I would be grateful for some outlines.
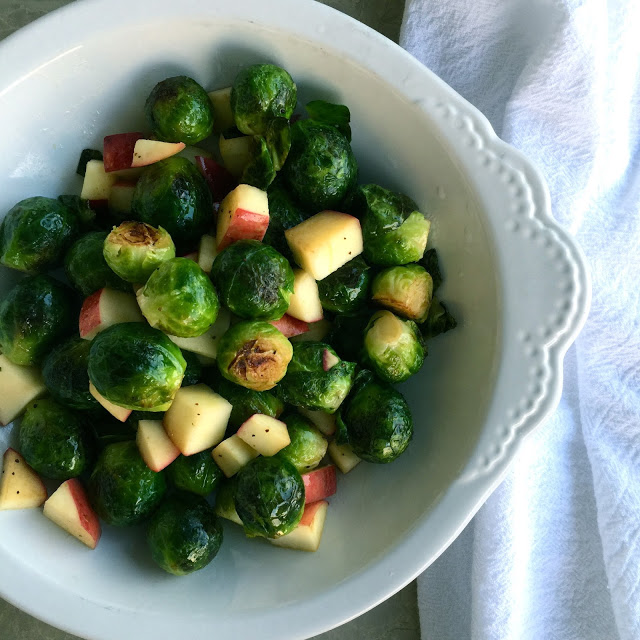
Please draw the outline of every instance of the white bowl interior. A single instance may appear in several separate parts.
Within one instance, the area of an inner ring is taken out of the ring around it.
[[[438,248],[447,280],[440,293],[460,322],[460,328],[433,342],[423,371],[403,387],[416,419],[414,443],[398,461],[385,467],[364,463],[339,481],[339,492],[332,500],[320,552],[311,554],[275,549],[263,542],[246,540],[236,525],[225,525],[226,540],[217,559],[209,568],[181,580],[164,574],[152,564],[145,547],[143,532],[107,529],[96,552],[87,551],[35,511],[0,514],[0,553],[14,557],[44,579],[93,602],[128,611],[146,611],[179,617],[253,615],[314,598],[363,571],[398,544],[426,517],[467,461],[483,427],[500,357],[500,295],[490,233],[472,188],[433,123],[418,106],[410,103],[373,73],[344,59],[338,52],[248,22],[175,20],[170,23],[148,20],[146,24],[112,30],[66,50],[0,93],[0,117],[5,124],[3,152],[0,156],[0,210],[4,214],[16,201],[29,196],[79,192],[81,181],[74,173],[80,149],[100,146],[104,134],[144,129],[143,103],[150,90],[161,78],[181,74],[191,75],[208,89],[228,85],[241,65],[268,59],[289,69],[299,86],[300,104],[317,97],[346,103],[352,111],[354,149],[361,168],[361,179],[406,192],[418,202],[433,223],[431,245]],[[17,277],[4,268],[0,273],[0,295],[4,295]],[[14,438],[10,427],[0,431],[0,444],[3,448]]]

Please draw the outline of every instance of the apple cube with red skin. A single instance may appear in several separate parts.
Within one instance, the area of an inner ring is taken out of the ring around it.
[[[89,392],[98,402],[105,409],[115,418],[121,422],[125,422],[128,418],[132,411],[132,410],[120,406],[113,403],[107,399],[98,391],[94,385],[90,382],[89,387]]]
[[[258,456],[258,452],[243,441],[236,433],[221,442],[213,449],[212,454],[213,459],[228,479],[235,474],[251,460]]]
[[[355,466],[361,462],[361,458],[356,455],[349,444],[338,445],[334,440],[328,445],[328,453],[335,465],[339,468],[341,472],[345,474],[352,470]]]
[[[123,133],[105,136],[103,143],[103,154],[104,168],[107,173],[130,168],[132,164],[133,155],[136,142],[144,137],[141,132],[132,132],[130,133]]]
[[[185,143],[181,142],[165,142],[156,140],[140,139],[135,144],[131,164],[131,168],[144,167],[155,163],[175,155],[185,149]]]
[[[232,243],[242,239],[252,239],[262,241],[269,223],[268,197],[266,192],[247,184],[241,184],[228,194],[221,203],[219,207],[216,237],[218,251],[221,251]]]
[[[141,456],[149,468],[153,471],[158,472],[167,467],[180,455],[180,451],[176,447],[166,433],[161,420],[139,420],[136,436],[136,440]]]
[[[314,323],[320,321],[323,317],[323,309],[320,301],[319,292],[316,280],[306,271],[302,269],[294,269],[294,291],[290,299],[290,303],[286,313],[290,316],[308,323]]]
[[[106,207],[113,184],[117,181],[117,176],[105,172],[104,162],[99,160],[90,160],[87,164],[80,198],[89,201],[92,208],[99,208]]]
[[[264,456],[273,456],[291,443],[287,427],[284,422],[263,414],[254,414],[240,426],[236,435],[248,445]]]
[[[198,156],[195,159],[196,165],[207,183],[212,195],[214,202],[221,202],[238,184],[237,180],[228,169],[216,162],[213,158]]]
[[[47,498],[47,491],[44,484],[36,472],[29,466],[21,455],[10,447],[4,452],[2,472],[0,476],[0,510],[11,510],[41,507]]]
[[[327,349],[325,349],[323,353],[323,369],[325,372],[328,371],[340,362],[340,358]]]
[[[118,179],[113,185],[109,194],[108,203],[109,210],[121,216],[129,216],[132,211],[132,202],[136,184],[135,182]]]
[[[337,487],[336,469],[334,465],[327,465],[302,474],[302,478],[305,488],[305,503],[312,503],[330,497],[336,493]]]
[[[78,479],[72,478],[62,483],[59,487],[44,504],[44,515],[70,534],[90,548],[95,549],[101,537],[101,526],[97,515],[91,506],[84,488]]]
[[[296,319],[286,313],[281,319],[269,321],[269,323],[279,330],[284,336],[288,338],[305,333],[309,330],[309,326],[306,322]]]
[[[0,410],[0,425],[7,425],[22,413],[30,402],[46,392],[46,388],[39,369],[35,367],[17,365],[10,361],[4,354],[0,354]]]
[[[323,319],[313,323],[309,323],[309,328],[306,333],[297,335],[291,338],[291,342],[303,342],[307,341],[316,342],[322,342],[329,332],[331,328],[331,324],[327,319]]]
[[[108,288],[104,288],[97,291],[85,299],[81,309],[79,321],[79,337],[90,340],[100,332],[115,324],[129,322],[145,322],[134,295]]]
[[[315,552],[319,547],[324,527],[328,506],[328,502],[321,500],[316,502],[310,503],[305,505],[302,517],[298,525],[290,533],[278,538],[268,540],[273,544],[282,547],[302,551]]]

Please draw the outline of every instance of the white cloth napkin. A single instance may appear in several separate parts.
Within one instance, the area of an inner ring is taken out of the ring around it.
[[[422,635],[425,640],[589,640],[640,639],[640,0],[408,0],[401,38],[402,45],[486,114],[501,137],[521,150],[541,169],[549,184],[555,217],[573,233],[588,256],[593,280],[593,306],[587,325],[566,357],[564,391],[559,409],[526,443],[506,479],[459,538],[418,580]]]

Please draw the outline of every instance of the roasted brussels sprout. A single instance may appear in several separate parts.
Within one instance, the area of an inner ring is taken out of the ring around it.
[[[194,164],[182,157],[172,157],[156,163],[146,168],[136,185],[132,202],[132,214],[135,219],[158,227],[163,227],[170,235],[179,251],[188,251],[196,246],[201,236],[206,233],[212,222],[212,214],[213,206],[211,193],[205,181]]]
[[[335,104],[320,100],[314,100],[305,106],[311,120],[333,126],[349,141],[351,141],[350,114],[349,108],[344,105]]]
[[[273,167],[275,171],[280,171],[285,162],[291,147],[291,138],[290,123],[288,118],[280,117],[270,121],[265,134],[265,143],[271,155]]]
[[[164,497],[166,490],[166,480],[163,472],[153,472],[146,464],[140,455],[135,441],[126,441],[108,445],[102,452],[91,475],[88,485],[90,501],[100,518],[109,524],[117,526],[126,526],[140,523],[153,513]]]
[[[158,139],[169,142],[183,142],[190,145],[198,143],[211,135],[213,129],[214,117],[212,105],[207,93],[195,80],[186,76],[178,76],[164,79],[154,87],[147,99],[145,105],[145,114],[153,132]]]
[[[336,209],[355,186],[357,181],[357,163],[347,139],[335,127],[308,120],[299,120],[291,128],[292,145],[287,160],[282,170],[283,175],[288,186],[295,199],[305,208],[314,211],[320,211],[326,209]]]
[[[364,331],[372,315],[376,311],[373,309],[365,308],[352,316],[342,315],[337,315],[334,319],[329,332],[325,339],[326,342],[331,345],[342,358],[349,361],[360,362],[363,356],[363,351]]]
[[[202,365],[196,354],[182,349],[182,355],[186,363],[186,368],[181,387],[195,385],[201,382],[202,374]]]
[[[434,296],[430,307],[427,319],[420,327],[422,334],[425,339],[429,339],[453,329],[457,326],[457,321],[442,303]]]
[[[318,466],[327,451],[328,442],[321,432],[305,418],[296,413],[291,413],[281,418],[286,424],[291,441],[289,445],[280,451],[277,455],[285,458],[291,462],[300,473],[304,473]]]
[[[166,469],[170,479],[177,488],[189,492],[205,497],[215,490],[224,476],[218,465],[214,462],[210,451],[206,450],[190,456],[181,455]]]
[[[163,333],[142,323],[124,323],[114,325],[97,335],[91,343],[88,371],[90,380],[101,395],[113,403],[133,410],[152,411],[166,411],[171,404],[174,396],[181,384],[186,367],[186,363],[179,348]]]
[[[103,255],[107,265],[122,279],[130,283],[144,284],[155,269],[165,261],[175,258],[175,246],[169,234],[161,227],[157,229],[148,224],[132,221],[127,221],[114,228],[106,237],[103,243]]]
[[[274,249],[255,240],[240,240],[223,250],[216,258],[212,266],[211,277],[219,292],[222,303],[234,313],[242,318],[271,320],[280,318],[287,310],[293,290],[294,280],[293,270],[286,259]]]
[[[216,292],[208,276],[197,263],[186,258],[174,258],[162,263],[151,275],[144,286],[138,290],[137,299],[142,313],[150,325],[170,334],[181,337],[194,337],[204,334],[216,320],[219,310],[219,304]]]
[[[415,264],[410,264],[405,266],[397,266],[384,269],[375,277],[372,286],[372,300],[404,317],[419,323],[423,322],[427,317],[433,293],[433,282],[429,273],[422,266]]]
[[[348,441],[356,455],[365,460],[375,463],[387,463],[394,460],[405,451],[412,437],[413,431],[413,424],[410,410],[403,396],[389,384],[376,380],[370,371],[363,370],[358,375],[352,392],[341,408],[338,417],[338,423],[342,429],[346,430]]]
[[[355,372],[356,363],[341,360],[332,347],[327,344],[318,342],[297,342],[293,348],[293,355],[285,376],[278,388],[278,394],[284,402],[310,410],[319,410],[331,413],[336,411],[351,389]]]
[[[77,219],[82,230],[89,231],[94,229],[98,226],[96,222],[96,214],[95,210],[91,208],[89,200],[83,199],[76,195],[63,194],[58,196],[57,200],[70,211],[72,212]]]
[[[252,145],[252,152],[249,162],[244,169],[240,181],[241,183],[250,185],[263,190],[266,190],[276,177],[276,171],[273,164],[272,155],[263,136],[255,136]]]
[[[147,539],[154,561],[163,569],[169,573],[179,576],[190,574],[205,567],[216,557],[223,540],[223,531],[213,508],[201,497],[188,494],[178,494],[170,497],[161,505],[151,519],[147,533]]]
[[[84,426],[78,414],[48,398],[43,398],[32,403],[27,409],[20,426],[19,437],[20,450],[28,464],[45,477],[60,480],[79,476],[88,466],[90,452],[88,439],[84,431]]]
[[[272,64],[261,63],[249,66],[239,72],[234,81],[231,93],[231,106],[237,128],[246,135],[264,135],[271,121],[276,118],[290,119],[296,106],[297,96],[296,86],[290,75],[283,69]]]
[[[103,256],[103,247],[107,232],[95,231],[86,234],[75,241],[65,256],[65,272],[70,283],[86,297],[104,287],[125,291],[130,291],[130,285],[112,271],[107,264]]]
[[[423,338],[417,325],[411,320],[403,321],[392,313],[386,310],[375,313],[371,318],[365,331],[364,346],[367,363],[382,380],[393,383],[398,383],[406,380],[420,369],[424,361],[426,354]]]
[[[29,365],[38,363],[53,346],[73,330],[74,314],[72,292],[58,281],[44,275],[37,275],[21,279],[0,302],[0,347],[9,360],[20,365]]]
[[[291,344],[287,338],[269,323],[262,321],[242,321],[231,327],[222,337],[218,345],[217,363],[221,374],[227,379],[249,389],[257,391],[265,391],[271,389],[284,377],[293,352]]]
[[[268,188],[269,218],[269,224],[262,243],[270,245],[289,260],[293,260],[292,254],[284,235],[284,231],[297,225],[304,221],[307,217],[297,206],[293,201],[283,186],[281,180],[277,180]]]
[[[74,336],[55,347],[44,359],[42,372],[44,381],[48,389],[57,401],[74,409],[85,410],[96,409],[100,406],[89,392],[88,359],[91,342]]]
[[[364,308],[367,302],[371,277],[369,267],[364,260],[358,256],[344,265],[317,283],[322,306],[327,310],[340,314],[353,314]]]
[[[425,251],[430,225],[418,208],[416,203],[405,195],[387,190],[377,185],[371,184],[361,187],[357,200],[357,208],[361,218],[364,243],[364,257],[372,264],[383,266],[402,265],[420,260]]]
[[[0,224],[0,263],[8,267],[29,273],[38,273],[59,265],[65,253],[79,229],[78,221],[72,212],[57,200],[40,196],[36,196],[19,201],[6,215]]]
[[[223,479],[216,493],[215,502],[215,510],[217,515],[226,519],[234,521],[240,524],[242,524],[237,513],[235,503],[235,497],[237,485],[237,475],[227,479]]]
[[[424,253],[423,257],[420,261],[420,263],[431,276],[433,285],[433,293],[435,293],[440,286],[443,279],[439,264],[439,258],[436,249],[432,248]]]
[[[299,522],[304,509],[305,495],[304,484],[299,473],[293,464],[284,458],[262,456],[252,460],[238,472],[235,494],[235,504],[237,513],[241,520],[246,534],[250,537],[260,536],[268,538],[276,538],[291,532]]]

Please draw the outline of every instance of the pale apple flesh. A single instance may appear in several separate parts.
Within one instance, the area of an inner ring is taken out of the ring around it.
[[[0,354],[0,399],[0,424],[4,426],[9,424],[22,413],[30,402],[46,392],[46,388],[39,369],[35,367],[17,365],[10,361],[4,354]]]
[[[212,105],[214,114],[214,133],[220,133],[230,128],[235,126],[235,120],[231,106],[230,99],[231,91],[231,87],[224,88],[208,92],[208,95]]]
[[[237,180],[241,177],[244,170],[251,160],[254,141],[251,136],[244,136],[226,139],[223,135],[220,135],[219,142],[219,149],[224,165]]]
[[[220,338],[229,329],[231,318],[230,314],[227,309],[221,308],[217,318],[213,325],[202,335],[190,338],[179,337],[171,335],[167,336],[181,349],[195,353],[199,356],[215,361],[217,354],[217,349]],[[206,362],[202,364],[210,365],[213,362]]]
[[[272,456],[290,444],[291,440],[285,423],[272,417],[261,414],[255,414],[246,421],[239,428],[236,435],[248,445],[260,454],[264,456]]]
[[[301,520],[295,529],[288,534],[278,538],[268,540],[274,545],[291,549],[310,552],[315,552],[319,548],[326,519],[328,504],[326,501],[322,500],[317,502],[306,504],[304,510]]]
[[[79,337],[90,340],[100,332],[115,324],[129,322],[145,322],[134,295],[108,288],[102,288],[86,298],[82,306],[79,319]]]
[[[241,184],[228,194],[221,203],[219,208],[216,235],[217,249],[221,251],[232,243],[242,239],[262,240],[269,224],[268,198],[266,192],[249,185]]]
[[[312,503],[330,497],[336,493],[337,487],[336,467],[333,465],[326,465],[303,474],[301,476],[305,486],[305,503]]]
[[[34,508],[41,506],[47,498],[47,490],[39,475],[27,464],[22,455],[10,447],[5,452],[3,456],[2,472],[0,476],[0,510],[12,510]]]
[[[309,329],[305,333],[294,336],[291,338],[292,342],[302,342],[306,341],[317,342],[322,342],[329,332],[331,328],[331,323],[326,319],[319,320],[321,321],[308,324]]]
[[[349,444],[338,445],[334,440],[328,445],[328,453],[334,463],[342,473],[346,474],[352,470],[355,466],[361,462],[361,458],[356,455]]]
[[[212,236],[204,234],[201,238],[199,246],[198,257],[197,261],[199,265],[205,273],[210,274],[213,263],[217,255],[217,246],[216,239]]]
[[[141,456],[147,465],[152,471],[159,472],[168,466],[180,455],[180,451],[173,443],[166,433],[161,420],[139,420],[136,435],[136,440]]]
[[[130,168],[132,162],[135,145],[138,140],[144,137],[141,132],[132,132],[130,133],[122,133],[105,136],[103,143],[103,159],[105,171],[108,173]]]
[[[236,433],[224,440],[213,449],[212,454],[213,459],[228,479],[235,474],[251,460],[258,456],[258,452],[243,441]]]
[[[99,404],[115,418],[121,422],[125,422],[131,414],[132,410],[120,406],[113,403],[106,398],[98,391],[94,385],[90,381],[89,388],[90,394],[97,400]]]
[[[323,411],[302,409],[304,408],[298,408],[299,413],[310,420],[325,436],[332,436],[336,431],[336,418],[335,414],[330,414]]]
[[[323,369],[325,372],[328,371],[340,362],[340,358],[327,349],[325,349],[323,353]]]
[[[97,160],[90,160],[86,166],[85,174],[82,189],[80,196],[83,200],[89,200],[94,208],[102,203],[107,206],[111,189],[118,177],[111,173],[106,173],[103,161]]]
[[[293,317],[287,314],[285,314],[281,319],[269,321],[269,323],[279,330],[285,337],[289,338],[303,334],[309,331],[309,325],[308,323]]]
[[[320,299],[317,283],[311,274],[302,269],[294,269],[294,291],[290,298],[290,302],[287,312],[289,316],[308,323],[314,323],[320,321],[323,317],[323,310]]]
[[[175,143],[144,139],[139,139],[135,144],[131,164],[131,168],[144,167],[155,163],[175,155],[185,149],[186,145],[182,142]]]

